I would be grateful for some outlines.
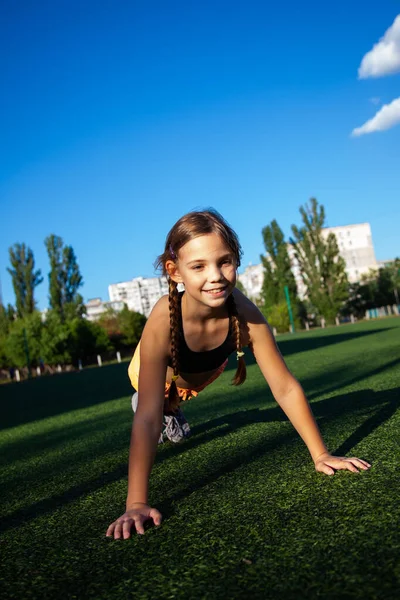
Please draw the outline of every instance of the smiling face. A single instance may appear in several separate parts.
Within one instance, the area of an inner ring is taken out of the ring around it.
[[[235,287],[237,266],[233,252],[219,234],[213,233],[195,237],[179,249],[177,261],[167,261],[165,267],[170,277],[177,283],[184,283],[186,293],[194,299],[210,307],[219,307],[224,303]]]

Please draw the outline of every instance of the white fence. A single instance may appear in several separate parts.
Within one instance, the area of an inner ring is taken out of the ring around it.
[[[365,314],[365,318],[368,319],[376,318],[394,315],[400,315],[400,305],[388,305],[377,308],[368,309]]]

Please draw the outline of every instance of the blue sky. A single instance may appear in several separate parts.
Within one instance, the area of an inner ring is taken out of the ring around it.
[[[162,249],[167,230],[184,213],[194,208],[214,206],[238,232],[244,251],[243,265],[258,263],[263,249],[261,229],[275,218],[289,237],[291,223],[300,224],[298,207],[314,196],[325,206],[328,226],[370,222],[377,259],[399,256],[400,126],[355,137],[350,134],[399,96],[400,73],[359,79],[358,72],[362,59],[382,37],[400,11],[397,2],[342,1],[334,4],[317,1],[271,3],[251,1],[173,1],[23,1],[2,3],[0,25],[0,47],[2,62],[0,177],[0,273],[4,303],[15,302],[8,267],[8,248],[17,241],[28,244],[45,279],[35,292],[40,310],[47,306],[49,266],[43,239],[53,232],[74,248],[84,279],[83,298],[108,297],[107,285],[141,275],[154,276],[153,262]]]

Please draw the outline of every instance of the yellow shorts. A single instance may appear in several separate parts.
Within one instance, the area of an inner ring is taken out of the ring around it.
[[[197,396],[199,392],[203,390],[220,376],[225,369],[228,363],[228,359],[226,359],[222,365],[216,369],[216,370],[206,382],[195,388],[182,388],[177,386],[177,392],[182,401],[186,401]],[[140,360],[140,341],[128,368],[128,373],[132,386],[138,391],[139,382]],[[169,389],[171,384],[167,381],[165,384],[165,398],[168,398]]]

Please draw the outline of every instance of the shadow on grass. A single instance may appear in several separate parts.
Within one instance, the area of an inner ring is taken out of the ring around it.
[[[22,440],[10,441],[2,446],[2,451],[0,457],[0,466],[6,467],[11,463],[27,460],[37,459],[34,471],[28,465],[29,473],[19,465],[15,476],[9,478],[6,482],[37,480],[43,470],[44,475],[48,474],[49,461],[40,461],[41,456],[46,456],[47,451],[54,454],[50,460],[52,468],[61,470],[71,464],[71,459],[76,467],[79,462],[79,456],[86,460],[94,454],[98,457],[100,444],[104,454],[115,451],[124,444],[126,448],[129,443],[132,418],[130,409],[122,409],[109,414],[99,415],[89,420],[73,424],[48,432],[25,436]],[[71,443],[75,445],[79,444],[79,450],[70,451]],[[99,439],[96,438],[96,433],[100,435]]]
[[[396,359],[384,362],[371,371],[371,369],[365,370],[361,362],[356,372],[353,364],[348,367],[339,366],[328,371],[321,370],[319,374],[314,374],[309,377],[302,377],[300,382],[304,390],[309,401],[312,401],[326,395],[337,392],[341,389],[361,382],[388,371],[398,366],[400,360]],[[275,403],[272,393],[266,383],[262,386],[257,386],[256,390],[251,390],[251,397],[252,403],[257,402],[265,404],[271,402]],[[236,407],[245,404],[249,393],[245,385],[236,388],[233,397],[229,399],[229,405]],[[190,405],[190,410],[191,418],[198,418],[204,411],[200,401]],[[312,407],[313,411],[317,403],[313,402]],[[208,410],[213,410],[209,405]],[[214,405],[218,408],[218,402]]]
[[[298,337],[294,336],[293,338],[282,340],[281,341],[277,338],[278,345],[283,355],[288,356],[299,352],[308,351],[348,341],[362,338],[384,332],[388,332],[388,328],[381,328],[364,331],[339,331],[335,329],[329,334],[309,337],[304,337],[300,335]]]
[[[335,370],[330,370],[328,378],[326,373],[321,375],[321,376],[308,379],[303,378],[301,382],[306,392],[308,399],[311,400],[319,396],[323,393],[325,395],[334,392],[340,387],[349,386],[358,383],[364,379],[368,379],[399,365],[399,360],[395,359],[391,361],[384,363],[372,370],[362,373],[358,373],[352,377],[348,377],[349,371],[341,367]],[[316,386],[321,388],[316,392],[310,392],[306,390],[315,388]],[[327,385],[327,380],[330,381],[334,380],[334,384]]]
[[[358,429],[334,452],[347,452],[369,434],[392,416],[400,406],[400,387],[388,390],[377,392],[369,389],[331,397],[320,401],[312,405],[313,414],[319,422],[334,419],[346,419],[350,414],[359,413],[363,414],[375,411],[363,424],[360,429],[361,434]],[[252,409],[224,415],[213,420],[200,424],[192,429],[193,436],[196,436],[192,443],[198,445],[195,441],[201,434],[201,444],[252,424],[262,422],[283,422],[288,420],[279,406],[266,409]],[[171,451],[178,451],[179,447],[172,446]],[[185,443],[191,447],[191,438]],[[226,426],[222,429],[218,429],[222,426]],[[214,432],[213,428],[219,430]]]
[[[367,414],[367,419],[355,428],[348,438],[336,450],[336,455],[351,451],[353,447],[368,436],[391,417],[400,406],[400,387],[380,392],[369,390],[363,390],[322,400],[313,406],[314,413],[319,420],[331,422],[352,417],[358,421]],[[195,479],[185,483],[185,487],[171,498],[160,502],[159,507],[167,518],[171,514],[173,503],[214,482],[224,475],[253,462],[258,458],[269,453],[278,447],[298,439],[297,433],[293,429],[267,438],[249,447],[241,447],[240,442],[223,454],[219,463],[213,458],[209,465],[210,469],[206,476],[193,469]],[[278,406],[270,409],[251,409],[225,415],[193,428],[193,436],[181,445],[164,447],[156,459],[159,464],[180,454],[253,424],[287,420]],[[118,481],[127,476],[127,464],[123,463],[115,469],[96,478],[72,487],[66,491],[34,503],[28,507],[15,511],[3,519],[0,526],[0,531],[4,531],[53,511],[64,505],[74,501],[87,494],[91,494],[106,485]]]
[[[362,338],[384,332],[388,332],[391,328],[377,328],[377,329],[362,331],[339,331],[333,328],[331,333],[316,335],[309,337],[301,334],[289,339],[276,339],[277,344],[283,356],[286,357],[298,353],[310,351],[320,348],[353,340]],[[255,357],[249,348],[245,348],[245,359],[247,365],[256,364]],[[226,370],[236,369],[237,365],[235,357],[230,357],[229,363]]]
[[[84,408],[112,400],[131,395],[132,389],[127,373],[128,363],[124,362],[68,373],[63,373],[0,386],[0,429],[4,429],[57,415],[74,410]]]
[[[382,403],[381,408],[373,414],[363,423],[358,427],[354,431],[332,454],[343,455],[348,453],[358,444],[367,437],[375,430],[384,423],[390,419],[400,406],[400,388],[393,389],[380,392],[375,392],[375,400]],[[342,401],[343,397],[341,396],[335,407],[335,412],[340,414]],[[358,402],[362,404],[362,399],[358,397]],[[357,392],[358,395],[363,392]],[[316,414],[318,417],[318,410]]]

